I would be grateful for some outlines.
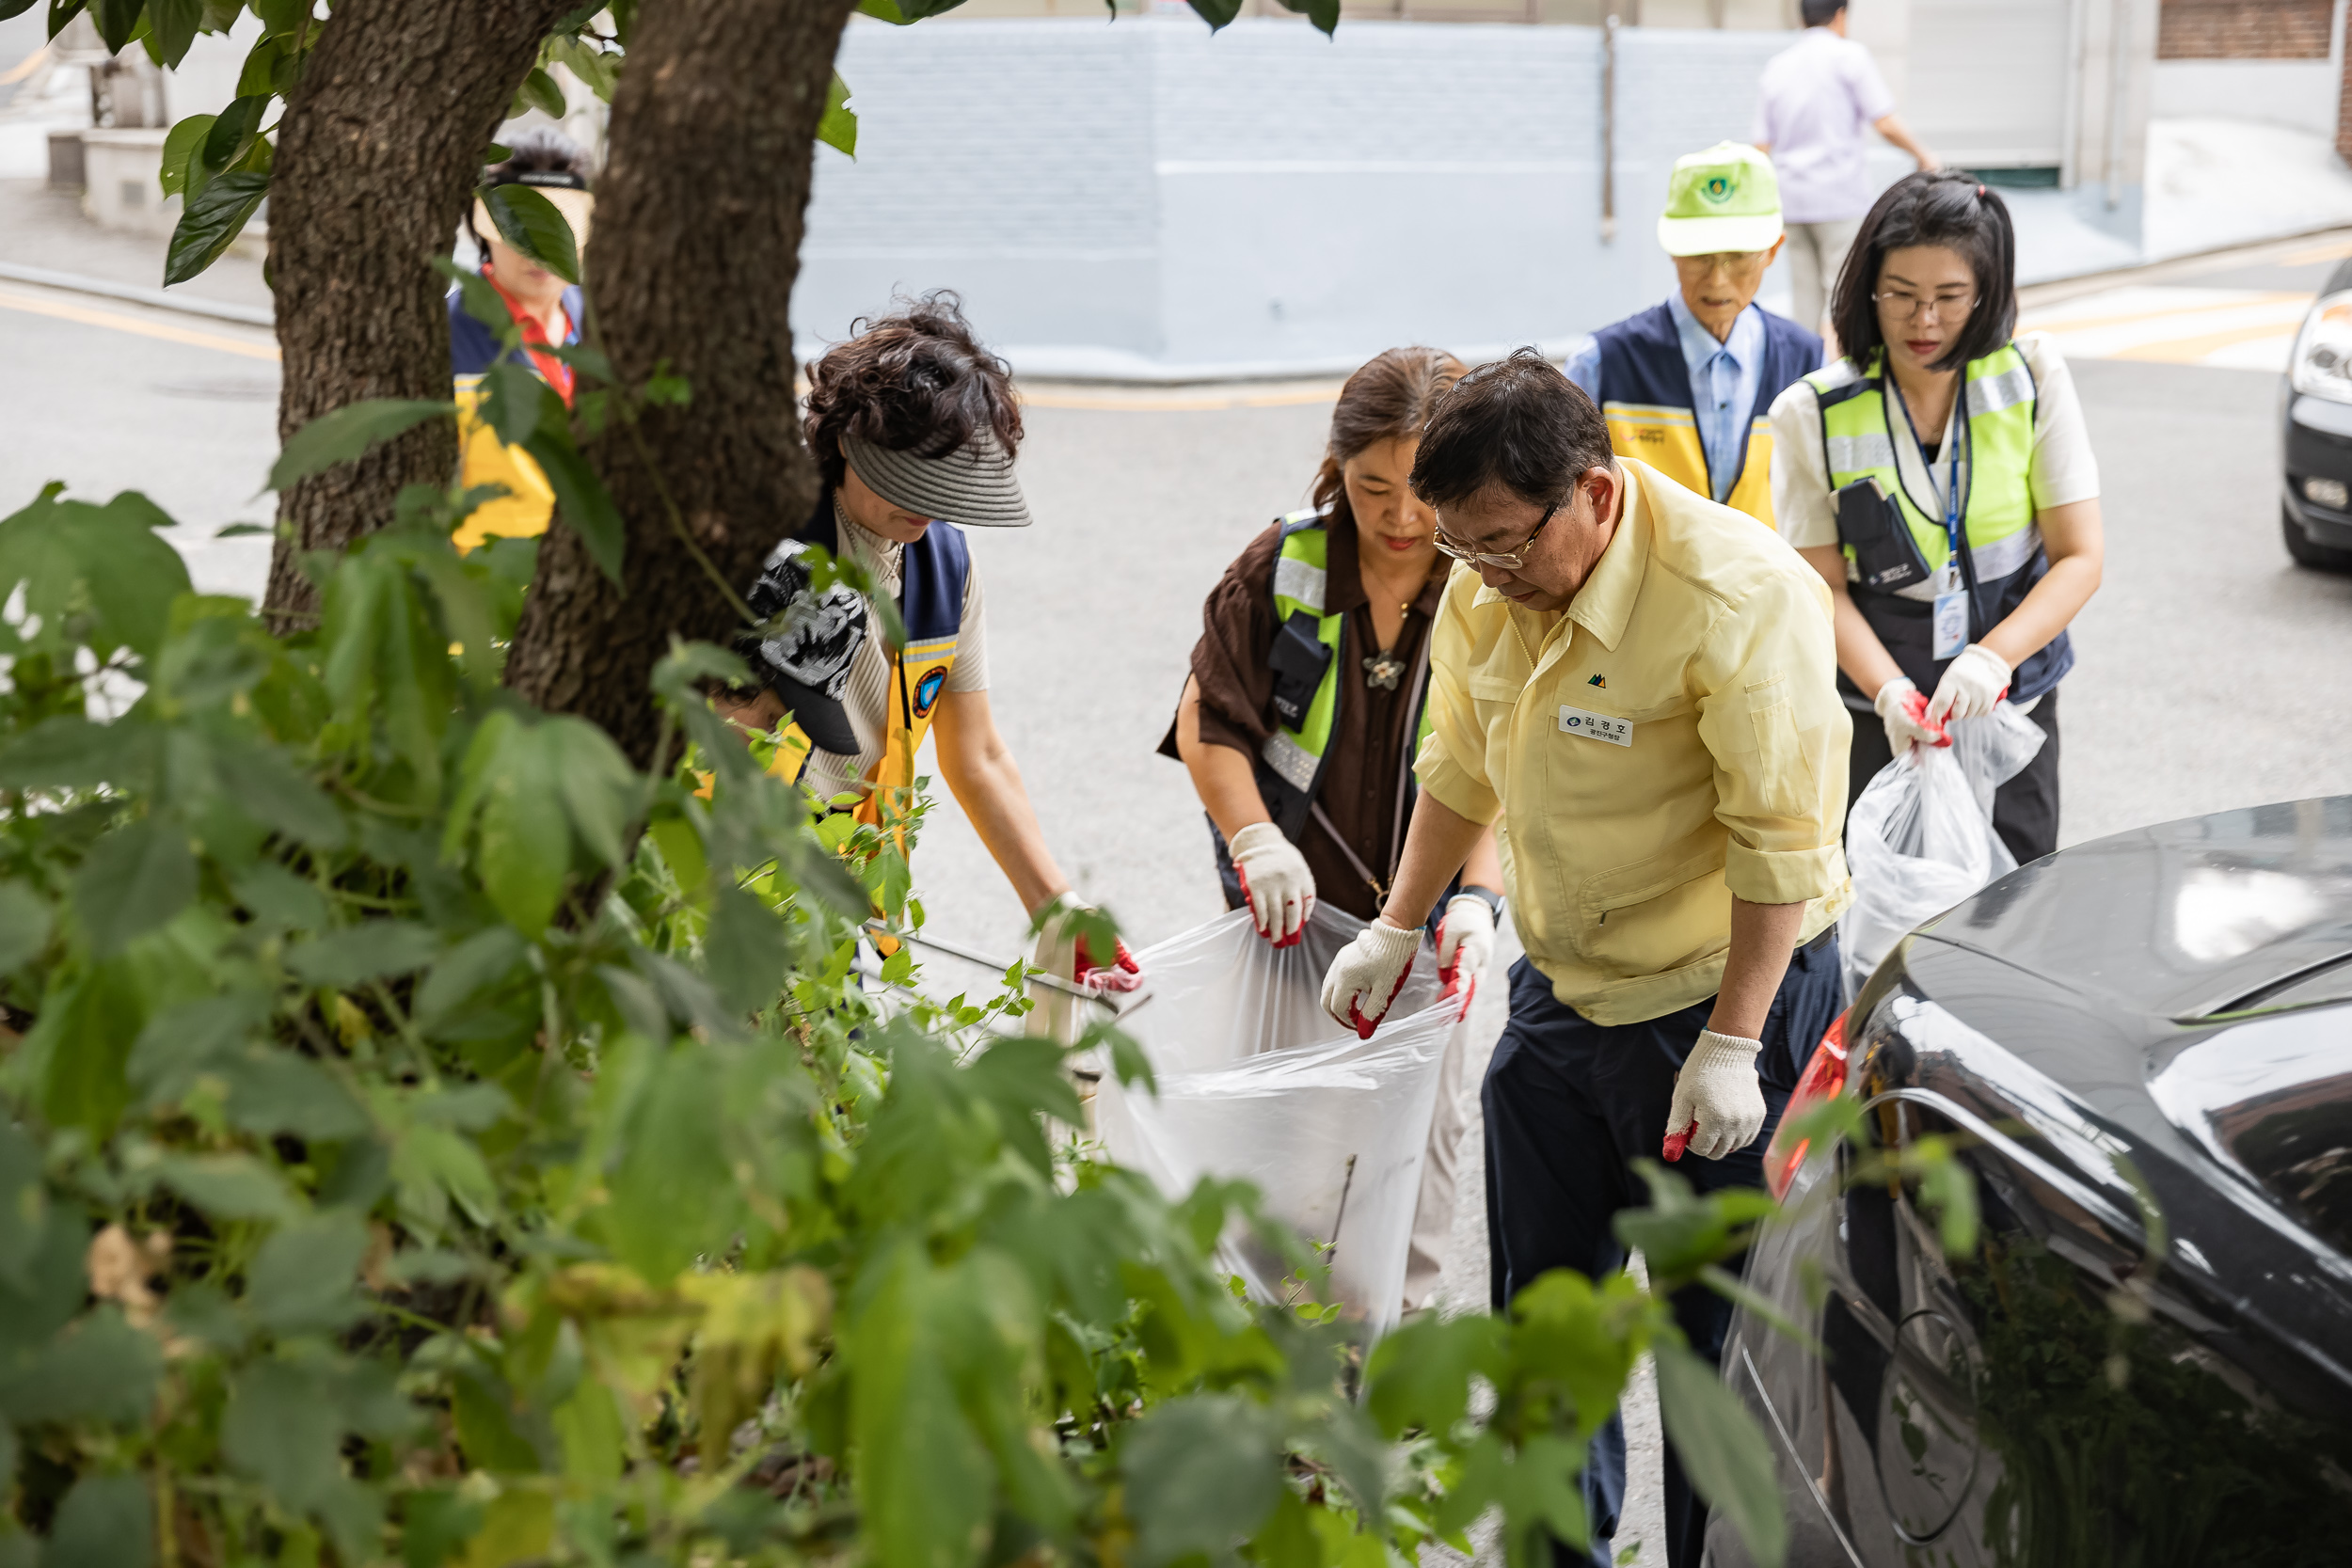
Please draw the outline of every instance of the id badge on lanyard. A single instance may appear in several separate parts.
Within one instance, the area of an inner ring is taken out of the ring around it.
[[[1958,467],[1960,443],[1957,431],[1949,443],[1950,456],[1946,491],[1946,521],[1948,556],[1936,576],[1932,615],[1932,658],[1940,662],[1959,656],[1969,641],[1969,605],[1960,563],[1962,526]]]

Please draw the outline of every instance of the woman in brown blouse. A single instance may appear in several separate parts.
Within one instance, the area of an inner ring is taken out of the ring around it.
[[[1318,895],[1367,922],[1379,911],[1405,839],[1415,792],[1411,774],[1428,674],[1428,635],[1451,565],[1435,550],[1435,516],[1406,486],[1426,414],[1466,368],[1440,350],[1390,349],[1356,371],[1341,391],[1309,510],[1279,518],[1248,545],[1212,592],[1174,722],[1159,750],[1184,762],[1206,810],[1229,909],[1250,908],[1261,935],[1279,946],[1297,942],[1310,902]],[[1436,1284],[1453,1213],[1455,1153],[1462,1127],[1459,1062],[1448,1060],[1428,1148],[1405,1292],[1407,1308],[1422,1306]],[[1459,886],[1434,911],[1441,974],[1471,990],[1491,954],[1503,879],[1491,832],[1470,855]]]

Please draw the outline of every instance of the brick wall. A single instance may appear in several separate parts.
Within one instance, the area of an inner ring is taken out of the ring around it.
[[[2162,59],[2326,59],[2329,54],[2331,0],[2161,0],[2157,55]]]

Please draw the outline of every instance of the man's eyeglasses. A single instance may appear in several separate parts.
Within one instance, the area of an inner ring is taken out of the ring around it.
[[[1544,512],[1543,515],[1518,546],[1506,551],[1480,551],[1452,538],[1440,528],[1435,531],[1434,545],[1440,553],[1473,566],[1515,570],[1523,564],[1526,555],[1537,537],[1564,502],[1555,502]]]
[[[1931,298],[1923,298],[1902,291],[1887,291],[1875,293],[1871,296],[1883,311],[1899,321],[1907,323],[1920,317],[1924,311],[1933,310],[1941,321],[1951,322],[1965,318],[1976,302],[1973,295],[1941,295]]]

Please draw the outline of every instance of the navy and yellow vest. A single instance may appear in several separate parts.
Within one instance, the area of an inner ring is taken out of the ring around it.
[[[970,567],[967,544],[957,526],[935,519],[918,541],[905,546],[898,606],[909,639],[893,659],[885,721],[885,747],[872,780],[873,787],[853,813],[862,822],[879,826],[884,802],[900,814],[910,807],[917,756],[956,657]],[[786,724],[771,772],[797,783],[806,769],[814,745],[797,724]],[[837,556],[839,546],[831,488],[820,496],[815,515],[798,537]]]
[[[1905,418],[1886,390],[1882,354],[1857,375],[1846,363],[1807,375],[1821,409],[1825,464],[1832,491],[1871,481],[1890,503],[1884,507],[1839,504],[1840,534],[1852,598],[1898,664],[1922,690],[1932,690],[1948,661],[1932,658],[1932,578],[1952,553],[1943,510],[1932,491],[1915,494],[1902,480],[1892,420]],[[2013,611],[2049,569],[2031,496],[2030,475],[2037,398],[2031,371],[2013,342],[1966,365],[1963,373],[1965,418],[1956,425],[1955,438],[1963,442],[1961,578],[1968,597],[1968,641],[1979,641]],[[2052,689],[2074,664],[2070,637],[2064,631],[2013,671],[2010,700],[2027,702]]]
[[[1274,560],[1270,589],[1277,626],[1267,658],[1273,674],[1274,728],[1260,750],[1256,776],[1267,811],[1287,838],[1297,842],[1308,823],[1349,683],[1342,673],[1352,666],[1345,611],[1326,613],[1328,547],[1325,512],[1306,509],[1280,517],[1281,541]],[[1412,791],[1411,763],[1431,727],[1426,706],[1428,665],[1427,642],[1413,674],[1417,744],[1405,752],[1403,789]]]
[[[1715,492],[1696,419],[1691,377],[1673,311],[1663,303],[1600,329],[1594,337],[1599,355],[1599,399],[1615,453],[1641,460],[1698,495],[1711,499]],[[1756,396],[1739,459],[1738,477],[1724,503],[1774,527],[1770,483],[1772,439],[1767,414],[1778,394],[1820,364],[1823,344],[1814,333],[1772,312],[1758,310],[1764,325],[1764,350]]]
[[[460,551],[474,549],[492,536],[534,537],[545,532],[554,505],[554,492],[535,460],[520,448],[505,446],[479,413],[484,374],[503,356],[499,335],[464,309],[461,294],[453,289],[448,297],[453,395],[457,405],[461,449],[459,487],[502,484],[509,494],[480,504],[453,535]],[[564,293],[563,309],[568,325],[564,346],[578,345],[584,309],[582,291],[574,286]],[[528,353],[517,350],[512,358],[537,372]]]

